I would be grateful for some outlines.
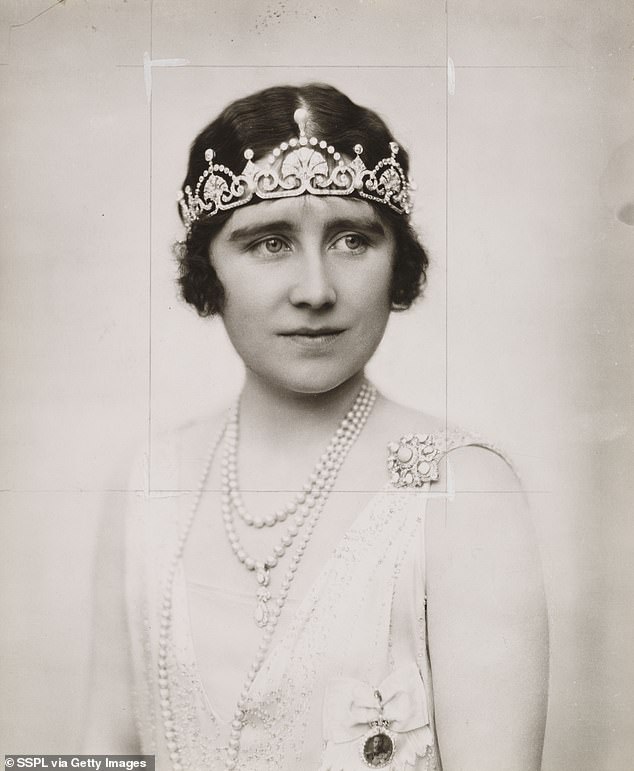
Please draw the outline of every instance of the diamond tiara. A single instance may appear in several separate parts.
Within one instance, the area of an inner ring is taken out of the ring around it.
[[[246,163],[241,173],[237,174],[223,164],[215,162],[215,152],[210,148],[204,152],[208,165],[199,178],[194,191],[188,184],[178,197],[183,219],[188,232],[197,220],[247,204],[255,197],[264,200],[299,196],[303,194],[345,196],[356,195],[362,198],[384,204],[397,213],[409,215],[412,209],[410,191],[415,188],[396,159],[399,149],[397,142],[390,142],[391,155],[379,161],[374,168],[368,169],[362,159],[363,148],[361,144],[354,145],[355,156],[349,163],[326,141],[306,136],[307,110],[298,107],[293,116],[299,128],[299,136],[281,143],[267,157],[265,166],[253,160],[253,150],[245,149],[244,156]]]

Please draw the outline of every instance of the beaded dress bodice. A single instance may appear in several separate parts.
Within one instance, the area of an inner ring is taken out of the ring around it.
[[[428,481],[419,488],[397,487],[389,483],[361,511],[328,558],[306,596],[294,607],[284,608],[288,616],[249,690],[237,768],[249,771],[360,771],[368,767],[359,749],[363,744],[362,722],[371,719],[371,705],[363,702],[364,689],[371,693],[381,684],[401,680],[407,683],[392,703],[398,707],[392,717],[396,749],[389,765],[376,766],[393,771],[440,771],[435,745],[432,684],[427,649],[425,601],[424,524],[426,505],[434,484]],[[127,534],[127,579],[129,624],[133,654],[138,727],[144,752],[156,754],[157,768],[223,770],[231,719],[218,713],[213,694],[204,692],[191,634],[187,587],[182,562],[178,563],[172,583],[169,636],[159,636],[166,623],[160,595],[183,515],[175,496],[143,494],[129,518]],[[480,443],[462,434],[450,436],[430,435],[442,455],[457,446]],[[415,716],[401,706],[417,703]],[[357,699],[357,708],[345,711]]]

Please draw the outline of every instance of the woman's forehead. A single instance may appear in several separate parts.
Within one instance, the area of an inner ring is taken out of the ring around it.
[[[359,223],[382,225],[381,219],[375,208],[368,202],[353,197],[319,196],[307,194],[302,196],[263,201],[236,209],[223,227],[221,233],[228,234],[232,231],[261,226],[265,226],[269,223],[284,221],[298,228],[308,224],[328,227],[330,223],[342,220],[359,221]]]

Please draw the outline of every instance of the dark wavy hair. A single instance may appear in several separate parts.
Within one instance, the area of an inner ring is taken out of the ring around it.
[[[207,167],[204,155],[207,148],[212,148],[218,161],[238,173],[244,166],[244,150],[252,148],[255,158],[265,157],[275,147],[298,133],[293,117],[296,108],[304,107],[309,113],[307,132],[325,139],[344,155],[354,157],[354,146],[359,142],[364,148],[363,160],[370,169],[389,154],[389,144],[394,138],[384,122],[376,113],[351,101],[344,93],[326,84],[313,83],[302,86],[281,86],[269,88],[233,102],[211,123],[198,134],[191,147],[187,174],[183,184],[194,189],[200,176]],[[179,264],[179,283],[184,300],[193,305],[201,317],[222,313],[224,301],[224,289],[209,258],[209,243],[231,215],[231,211],[222,211],[208,218],[195,221],[185,239],[173,248]],[[384,204],[369,202],[375,207],[383,222],[389,226],[395,238],[395,252],[390,299],[392,310],[406,310],[420,294],[425,283],[428,257],[407,217],[394,212]],[[406,151],[400,148],[398,159],[405,173],[409,174],[409,159]]]

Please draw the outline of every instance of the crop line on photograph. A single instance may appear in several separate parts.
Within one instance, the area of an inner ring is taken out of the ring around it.
[[[445,437],[449,432],[449,421],[448,417],[449,399],[448,395],[449,357],[449,343],[448,328],[449,320],[448,311],[449,289],[449,210],[448,204],[449,196],[449,99],[455,92],[455,69],[453,61],[449,55],[449,4],[447,0],[445,8],[445,91],[444,95],[445,101],[445,222],[445,275],[444,298],[445,305],[444,352],[444,386],[445,390],[444,411],[444,425]]]
[[[402,495],[413,496],[422,499],[438,499],[452,501],[461,496],[467,496],[518,495],[523,497],[540,495],[552,495],[552,491],[546,490],[453,490],[429,491],[393,489],[389,490],[379,488],[370,491],[357,489],[343,490],[333,490],[330,494],[357,495],[361,494],[370,496],[370,502],[373,497],[383,494],[390,496]],[[157,500],[177,497],[183,495],[196,495],[199,490],[189,489],[187,490],[153,490],[149,492],[142,490],[125,490],[120,492],[142,497],[147,500]],[[239,491],[243,494],[261,495],[270,494],[292,494],[297,491],[287,490],[264,490],[247,489]],[[214,488],[204,488],[202,492],[220,494],[221,490]]]
[[[148,115],[148,263],[148,396],[147,413],[148,425],[147,429],[148,457],[146,483],[148,488],[151,488],[152,450],[152,323],[153,319],[152,308],[152,281],[153,277],[152,264],[152,244],[153,222],[152,197],[153,169],[153,109],[151,79],[151,69],[148,65],[148,59],[152,61],[153,47],[153,0],[150,3],[149,26],[149,54],[144,54],[143,63]]]
[[[392,69],[423,70],[433,69],[446,70],[447,64],[360,65],[296,64],[204,64],[182,63],[183,59],[165,60],[151,61],[152,66],[173,66],[183,69],[273,69],[292,70],[315,69],[370,70],[388,70]],[[497,65],[475,64],[454,64],[454,69],[577,69],[576,65],[555,65],[529,64],[509,65],[501,64]],[[144,64],[126,63],[114,65],[118,68],[143,68]],[[174,61],[173,65],[159,64],[164,61]]]
[[[396,488],[387,490],[383,487],[368,491],[356,489],[334,489],[332,494],[357,494],[362,493],[372,495],[380,493],[418,495],[429,497],[445,497],[449,495],[476,494],[494,494],[547,495],[552,494],[554,490],[540,489],[527,489],[497,490],[489,489],[445,491],[430,491],[426,492],[419,489],[412,489]],[[147,489],[137,488],[55,488],[51,489],[23,488],[0,489],[0,495],[23,494],[35,495],[46,494],[130,494],[136,495],[147,494]],[[195,494],[198,492],[198,488],[154,488],[150,491],[152,496],[167,495]],[[241,493],[258,494],[295,494],[302,491],[297,489],[272,489],[242,488]],[[221,493],[221,489],[217,487],[205,487],[201,490],[206,493]]]
[[[433,69],[444,70],[447,66],[442,64],[408,65],[339,65],[317,64],[262,64],[258,63],[232,64],[195,64],[181,58],[168,59],[148,60],[148,64],[152,66],[169,67],[177,67],[181,69],[209,69],[232,70],[258,69],[283,70],[324,69],[357,70],[422,70]],[[115,68],[125,68],[138,69],[147,65],[134,63],[115,64]]]

